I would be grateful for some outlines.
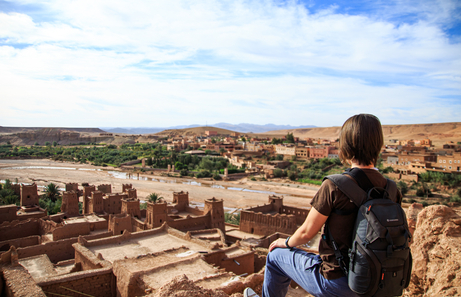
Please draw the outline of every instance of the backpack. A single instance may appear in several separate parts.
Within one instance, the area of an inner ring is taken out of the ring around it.
[[[353,231],[351,248],[348,252],[348,258],[343,256],[332,236],[327,221],[324,230],[323,239],[331,241],[337,261],[348,279],[348,284],[351,290],[362,296],[374,296],[378,297],[393,296],[400,296],[405,288],[409,285],[412,266],[411,252],[408,244],[411,238],[405,213],[400,204],[392,201],[390,197],[395,198],[397,194],[397,187],[394,181],[387,179],[386,189],[374,187],[364,172],[358,168],[349,169],[342,174],[331,175],[324,178],[332,181],[358,208],[356,220]],[[334,209],[333,212],[340,215],[352,215],[353,212],[348,212]],[[353,180],[345,175],[352,176]]]

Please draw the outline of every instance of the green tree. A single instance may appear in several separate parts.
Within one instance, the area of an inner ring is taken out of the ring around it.
[[[58,144],[58,142],[54,141],[53,140],[53,145],[55,148]]]
[[[45,142],[45,146],[50,146],[50,142],[46,141],[48,142]]]
[[[155,193],[151,193],[151,194],[147,196],[148,201],[155,204],[156,203],[160,201],[160,200],[164,198],[159,195],[160,194]]]
[[[50,200],[55,203],[60,196],[58,186],[52,183],[49,183],[45,188],[45,198]]]
[[[408,188],[407,184],[403,181],[399,181],[397,184],[397,186],[403,196],[408,192]]]
[[[294,138],[293,133],[287,133],[286,138],[286,142],[289,143],[295,143],[295,139]]]

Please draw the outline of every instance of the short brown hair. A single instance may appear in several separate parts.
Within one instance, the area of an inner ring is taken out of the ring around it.
[[[366,166],[371,164],[376,165],[380,152],[384,142],[382,129],[380,121],[376,116],[369,114],[359,114],[353,116],[346,120],[341,129],[339,137],[339,157],[343,163],[349,160],[354,160],[360,164]]]

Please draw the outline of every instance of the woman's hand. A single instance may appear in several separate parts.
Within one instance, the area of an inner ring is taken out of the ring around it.
[[[269,247],[269,251],[270,253],[273,249],[278,247],[279,248],[287,248],[285,244],[285,240],[287,239],[280,238],[276,240],[271,243]]]

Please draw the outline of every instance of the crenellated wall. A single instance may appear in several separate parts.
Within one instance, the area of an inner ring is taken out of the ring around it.
[[[267,236],[276,232],[279,232],[291,234],[297,229],[296,217],[294,215],[278,214],[273,215],[269,214],[257,213],[246,211],[241,211],[240,221],[240,225],[239,229],[241,231],[253,234],[263,235]]]
[[[296,223],[301,226],[304,222],[309,212],[309,209],[304,209],[293,207],[286,206],[282,206],[281,213],[284,214],[291,215],[295,215],[296,219]]]

